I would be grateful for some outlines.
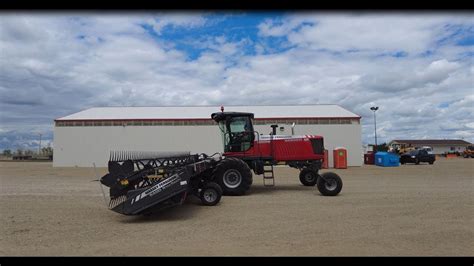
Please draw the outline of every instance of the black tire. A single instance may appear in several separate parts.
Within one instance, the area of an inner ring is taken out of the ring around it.
[[[415,164],[417,165],[421,164],[420,163],[419,159],[415,159]]]
[[[213,171],[212,176],[213,180],[221,187],[223,191],[223,195],[233,195],[237,196],[242,195],[248,190],[253,182],[251,170],[245,162],[238,158],[228,157],[219,162]]]
[[[200,192],[200,199],[203,205],[208,206],[213,206],[220,202],[221,197],[223,192],[221,187],[216,183],[212,182],[210,182],[205,185]]]
[[[317,172],[307,168],[306,168],[302,170],[299,175],[300,182],[305,186],[315,186],[317,182],[318,176]]]
[[[325,196],[335,196],[339,194],[342,189],[343,183],[341,179],[336,173],[331,172],[327,172],[320,175],[322,176],[317,179],[317,187],[321,194]]]
[[[430,165],[434,164],[434,162],[432,159],[430,162],[429,160],[429,164],[432,164]]]

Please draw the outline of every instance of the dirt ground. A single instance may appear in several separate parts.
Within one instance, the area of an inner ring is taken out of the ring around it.
[[[75,255],[104,256],[117,255],[134,256],[138,255],[151,256],[287,256],[474,256],[474,159],[454,159],[440,159],[433,165],[406,165],[394,168],[367,166],[335,170],[342,177],[344,184],[341,194],[336,197],[322,197],[315,187],[304,187],[299,183],[297,170],[288,168],[276,168],[276,187],[264,187],[261,176],[254,177],[254,184],[248,195],[237,197],[226,196],[214,207],[201,206],[199,200],[190,197],[185,204],[151,216],[122,216],[106,209],[98,182],[90,182],[96,177],[92,168],[52,168],[51,163],[19,162],[0,162],[0,256],[64,256]],[[107,169],[99,169],[98,174],[103,175]]]

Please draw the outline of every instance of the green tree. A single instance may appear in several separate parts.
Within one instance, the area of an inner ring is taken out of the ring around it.
[[[53,153],[53,149],[50,147],[43,147],[41,150],[43,155],[52,155]]]
[[[377,152],[387,152],[389,149],[388,145],[386,144],[388,143],[381,143],[383,144],[378,144],[377,147]],[[375,149],[375,145],[373,144],[369,144],[370,147],[371,145],[374,151]]]
[[[12,156],[12,153],[10,149],[6,149],[8,150],[4,150],[3,153],[4,156],[8,156],[8,157]]]
[[[384,143],[377,145],[377,151],[386,152],[387,152],[389,148],[387,144],[388,143]]]

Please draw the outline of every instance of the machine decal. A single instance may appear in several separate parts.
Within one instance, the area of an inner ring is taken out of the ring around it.
[[[159,183],[153,186],[149,189],[136,196],[136,198],[132,200],[131,204],[133,204],[137,202],[147,196],[152,196],[160,192],[164,189],[176,183],[180,180],[178,174],[176,174]]]

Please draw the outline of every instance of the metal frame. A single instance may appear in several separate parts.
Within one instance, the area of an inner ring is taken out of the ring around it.
[[[101,183],[109,187],[111,197],[107,207],[112,210],[127,215],[136,214],[169,204],[170,200],[178,195],[182,195],[181,204],[189,193],[197,196],[199,190],[205,183],[210,181],[203,172],[213,167],[221,158],[218,158],[204,154],[194,154],[192,155],[188,152],[168,153],[135,152],[133,151],[110,151],[109,172],[100,179]],[[158,173],[157,178],[151,178],[148,176]],[[165,184],[173,181],[173,184],[169,186]],[[155,190],[152,192],[146,192],[151,190]]]

